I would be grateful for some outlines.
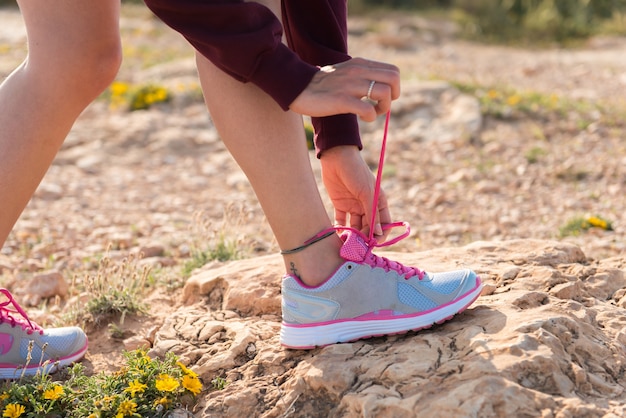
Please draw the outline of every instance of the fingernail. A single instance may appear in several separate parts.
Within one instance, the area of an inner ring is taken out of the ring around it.
[[[376,224],[375,226],[375,230],[374,231],[375,235],[382,236],[383,234],[382,226],[380,224]]]

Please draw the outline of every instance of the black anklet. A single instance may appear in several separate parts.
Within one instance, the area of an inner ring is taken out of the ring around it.
[[[280,253],[282,255],[291,254],[299,252],[316,243],[336,233],[335,230],[331,230],[322,235],[318,236],[316,236],[308,240],[301,246],[292,249],[286,250],[281,250]]]

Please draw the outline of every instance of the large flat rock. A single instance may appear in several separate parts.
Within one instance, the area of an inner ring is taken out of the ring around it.
[[[335,345],[310,351],[287,350],[279,345],[280,311],[280,277],[284,270],[279,256],[269,256],[209,266],[189,279],[184,290],[186,304],[168,318],[156,337],[153,354],[174,351],[208,382],[219,375],[229,382],[224,390],[209,392],[200,402],[200,416],[231,417],[410,417],[581,417],[622,416],[626,411],[624,364],[626,357],[626,297],[626,280],[622,268],[626,260],[617,258],[591,263],[579,247],[571,244],[536,239],[495,242],[477,242],[467,246],[414,253],[384,252],[385,256],[432,271],[468,266],[482,274],[486,289],[474,305],[447,323],[420,332]]]

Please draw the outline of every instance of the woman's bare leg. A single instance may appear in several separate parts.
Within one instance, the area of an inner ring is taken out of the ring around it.
[[[202,86],[209,111],[222,139],[250,181],[279,244],[282,249],[295,248],[322,230],[332,225],[321,199],[311,167],[301,117],[295,113],[283,111],[270,96],[251,83],[245,84],[237,81],[216,67],[201,55],[197,54],[197,61]],[[312,245],[303,251],[284,257],[287,270],[296,275],[309,285],[316,285],[328,278],[343,261],[338,255],[341,242],[337,236],[332,236]]]
[[[76,119],[88,104],[100,94],[114,78],[121,62],[121,49],[119,33],[119,0],[86,1],[82,0],[18,0],[27,29],[29,57],[0,85],[0,246],[4,243],[11,229],[44,175]]]

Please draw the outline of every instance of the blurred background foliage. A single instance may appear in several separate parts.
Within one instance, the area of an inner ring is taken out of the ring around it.
[[[378,13],[382,10],[431,15],[452,20],[459,25],[461,35],[467,38],[485,41],[503,43],[557,43],[564,44],[599,34],[626,35],[626,0],[348,0],[351,15]],[[15,5],[15,0],[0,0],[0,5]],[[122,0],[123,3],[142,3],[142,0]]]
[[[626,0],[349,0],[351,12],[360,13],[368,13],[374,9],[398,9],[408,12],[439,15],[454,21],[459,25],[463,36],[484,41],[511,43],[567,43],[600,34],[626,35]]]

